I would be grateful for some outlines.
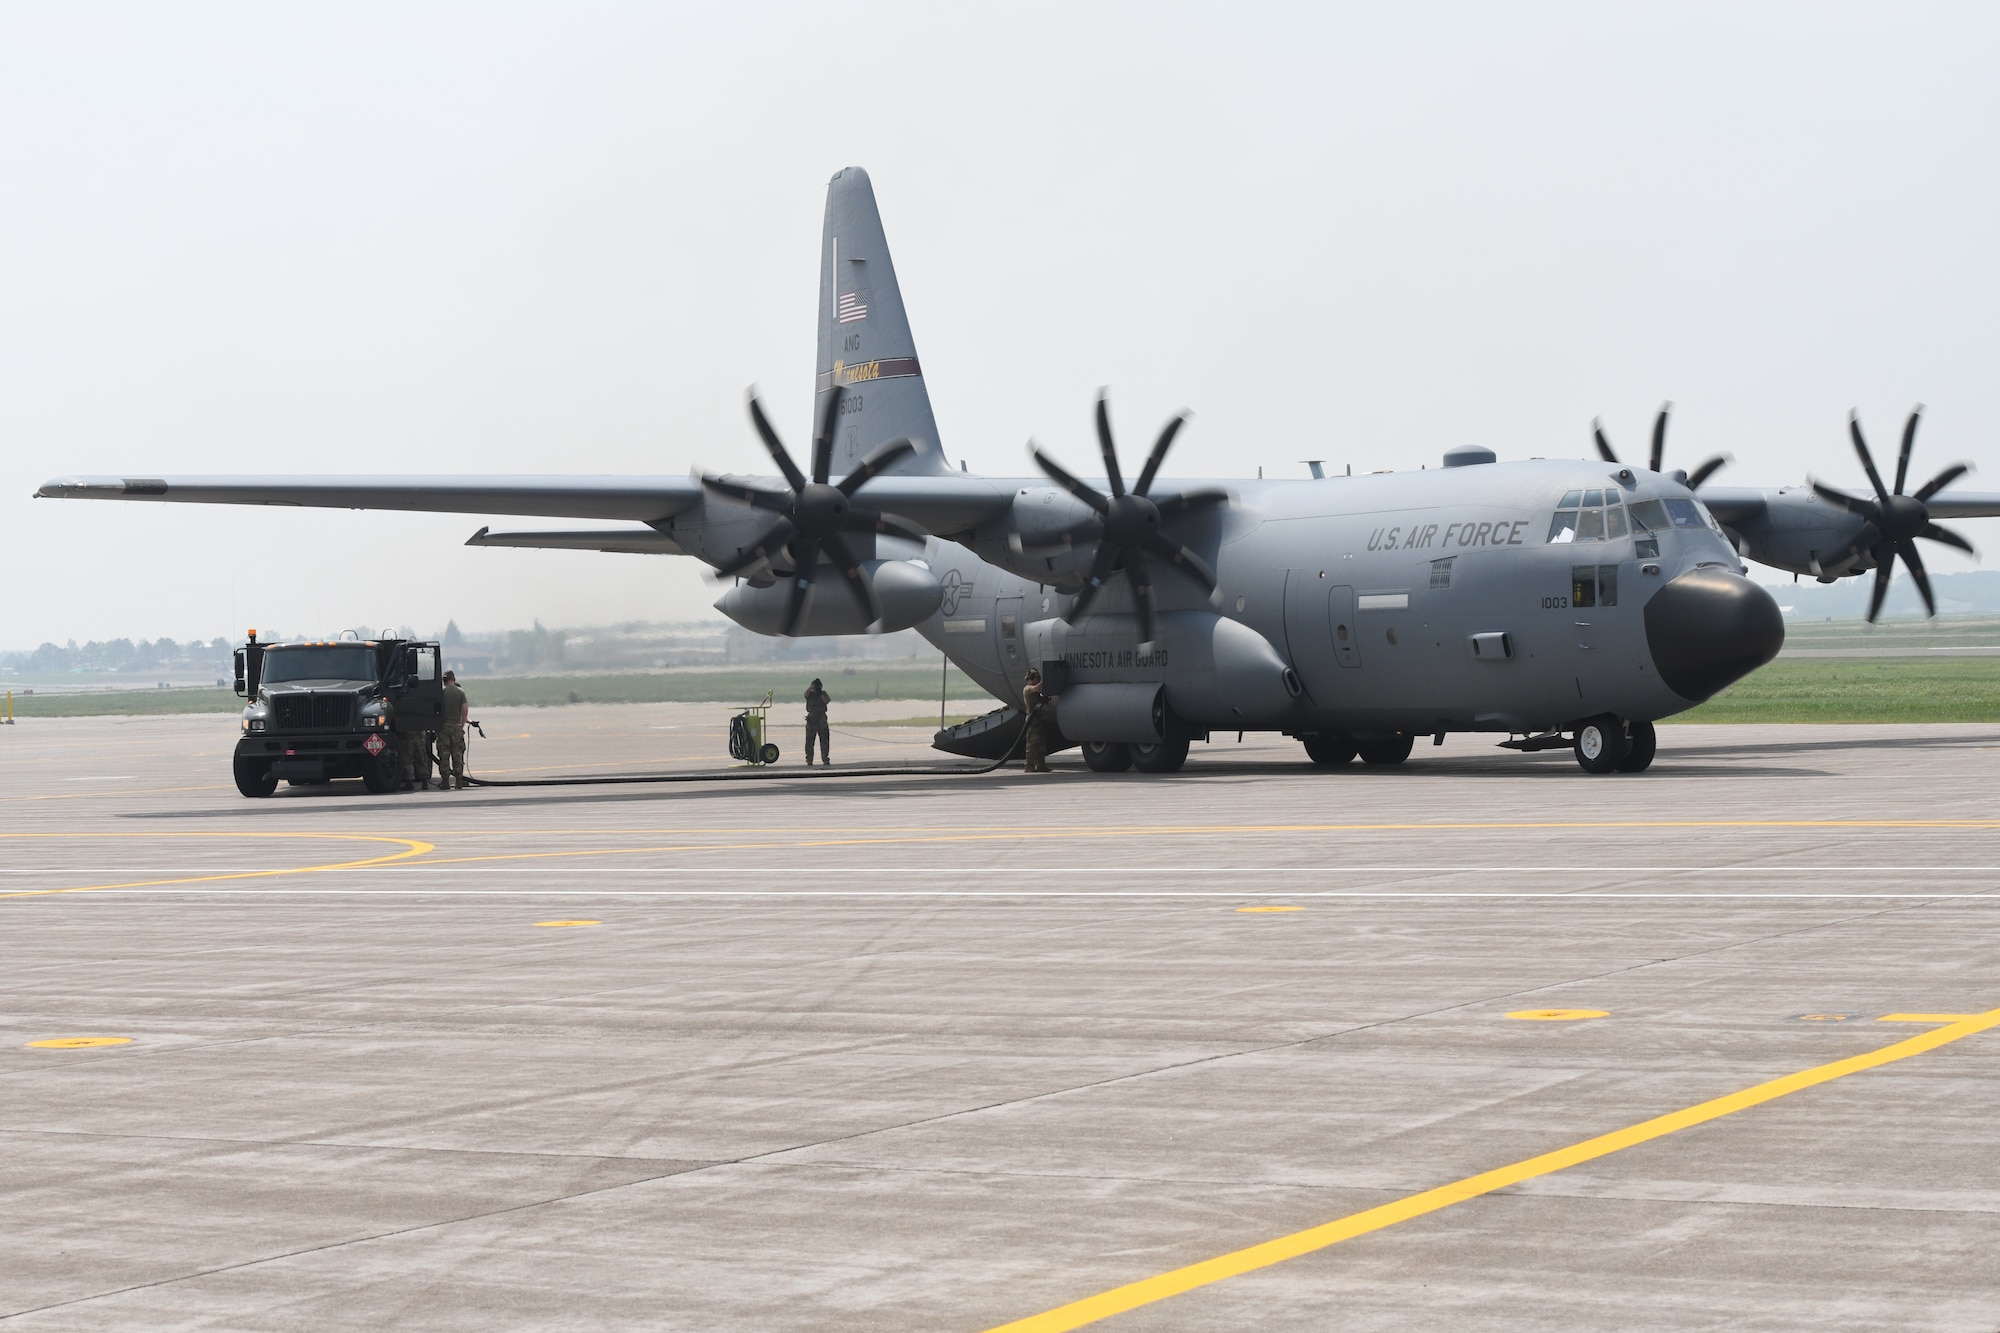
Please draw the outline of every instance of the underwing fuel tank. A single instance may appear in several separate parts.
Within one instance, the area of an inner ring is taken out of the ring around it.
[[[881,623],[873,629],[887,633],[910,628],[931,617],[940,607],[944,594],[938,578],[926,567],[913,561],[863,561],[861,575],[871,585],[881,610]],[[871,632],[869,613],[839,572],[821,567],[808,593],[806,609],[795,631],[796,636],[847,635]],[[766,588],[739,583],[713,605],[734,622],[761,635],[778,635],[782,630],[793,589],[793,577],[788,573]]]

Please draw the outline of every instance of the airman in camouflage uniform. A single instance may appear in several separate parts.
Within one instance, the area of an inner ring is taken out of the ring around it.
[[[1025,771],[1031,773],[1046,773],[1051,771],[1046,762],[1048,718],[1052,696],[1045,688],[1039,670],[1032,667],[1027,673],[1022,694],[1023,708],[1026,715],[1025,755]]]

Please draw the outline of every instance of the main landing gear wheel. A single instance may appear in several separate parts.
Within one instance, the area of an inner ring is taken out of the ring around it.
[[[1134,762],[1131,745],[1119,742],[1086,742],[1081,743],[1081,752],[1090,771],[1105,773],[1128,771]]]
[[[1626,757],[1630,744],[1626,736],[1623,722],[1611,714],[1589,719],[1577,726],[1574,741],[1574,751],[1578,763],[1587,772],[1595,774],[1615,772]]]
[[[1188,755],[1192,737],[1187,725],[1169,712],[1163,720],[1164,739],[1156,744],[1136,744],[1129,747],[1133,764],[1139,771],[1151,774],[1168,774],[1177,772],[1183,767]]]
[[[1339,767],[1350,763],[1358,753],[1357,744],[1351,737],[1335,733],[1303,734],[1300,739],[1311,762],[1319,767]]]
[[[1414,736],[1407,734],[1401,734],[1396,736],[1364,740],[1357,742],[1358,753],[1363,763],[1372,766],[1396,766],[1407,760],[1413,748]]]
[[[1656,730],[1652,722],[1633,721],[1628,724],[1629,734],[1629,748],[1617,766],[1617,771],[1624,773],[1636,773],[1645,771],[1654,760],[1657,746]]]
[[[272,796],[278,781],[271,773],[269,762],[255,759],[236,758],[233,762],[234,779],[240,793],[247,798],[262,798]]]

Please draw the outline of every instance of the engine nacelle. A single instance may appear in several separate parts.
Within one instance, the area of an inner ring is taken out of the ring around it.
[[[870,583],[882,611],[881,633],[911,628],[932,616],[942,603],[943,589],[935,575],[921,563],[901,560],[872,560],[862,562],[862,577]],[[815,571],[804,613],[796,630],[797,636],[849,635],[869,632],[868,614],[838,571],[823,563]],[[713,605],[734,622],[754,632],[775,637],[781,631],[792,590],[792,581],[789,575],[762,589],[743,583],[733,587]]]

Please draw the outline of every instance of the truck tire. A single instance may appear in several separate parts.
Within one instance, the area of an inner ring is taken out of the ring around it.
[[[240,793],[246,798],[264,798],[273,795],[278,781],[272,774],[269,760],[238,757],[233,760],[233,772],[235,783]]]
[[[366,790],[375,794],[385,794],[394,790],[400,785],[402,772],[400,754],[392,747],[387,749],[365,769],[362,776]]]

